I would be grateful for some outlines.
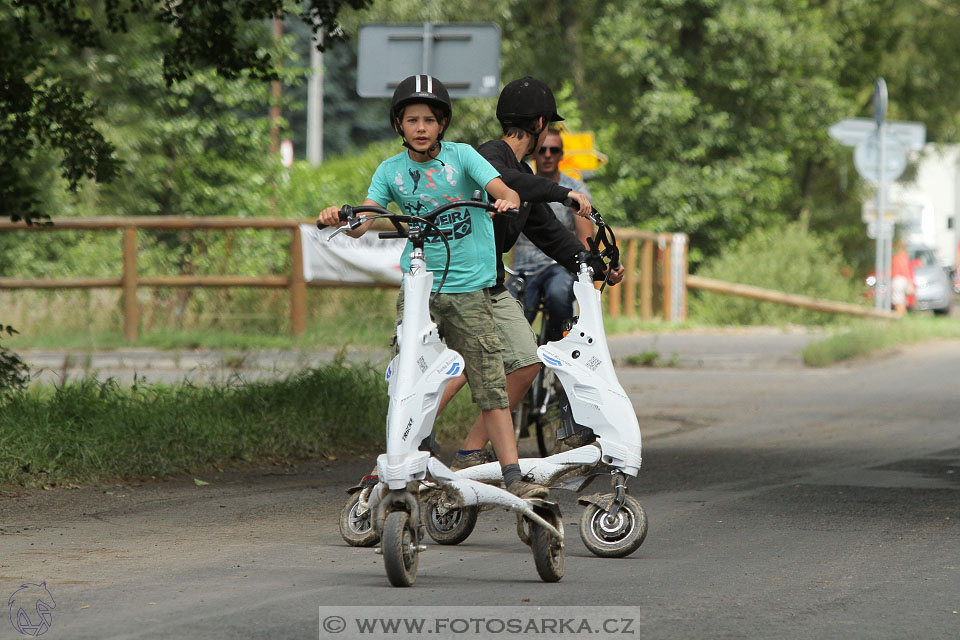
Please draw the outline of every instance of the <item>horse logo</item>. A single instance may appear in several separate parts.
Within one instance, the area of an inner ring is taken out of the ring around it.
[[[53,597],[47,589],[45,581],[40,584],[24,583],[11,595],[8,601],[10,621],[13,626],[20,634],[35,637],[46,633],[52,625],[52,611],[56,605]]]

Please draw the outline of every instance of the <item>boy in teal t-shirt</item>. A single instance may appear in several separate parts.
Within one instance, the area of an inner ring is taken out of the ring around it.
[[[499,173],[469,145],[444,142],[436,156],[427,162],[414,161],[406,151],[380,163],[373,177],[368,192],[368,199],[378,203],[395,202],[409,215],[425,214],[448,202],[470,199],[474,191],[484,192],[488,182],[500,179]],[[474,291],[492,286],[496,280],[496,259],[493,225],[488,212],[478,209],[463,208],[448,211],[433,221],[442,229],[447,231],[450,248],[450,267],[442,290],[446,293],[460,293]],[[448,257],[442,240],[434,236],[425,244],[424,251],[428,269],[440,273]],[[401,266],[404,272],[409,271],[409,243],[402,253]],[[434,283],[434,291],[440,285],[438,277]]]
[[[466,377],[474,399],[481,411],[481,419],[500,463],[506,488],[519,497],[546,497],[546,487],[522,480],[507,393],[501,343],[494,320],[489,287],[495,284],[497,258],[491,217],[485,210],[451,209],[436,221],[442,229],[450,231],[450,266],[444,287],[431,300],[431,314],[448,346],[464,356]],[[494,196],[496,209],[501,212],[520,207],[519,195],[504,184],[496,170],[468,145],[440,141],[452,115],[452,106],[446,88],[432,76],[419,75],[406,78],[398,85],[392,100],[390,115],[394,129],[402,135],[407,151],[382,162],[374,174],[364,205],[385,206],[393,200],[409,215],[425,214],[450,201],[470,199],[477,188]],[[424,249],[428,270],[440,272],[446,264],[446,251],[441,240],[436,239]],[[318,222],[330,226],[341,226],[338,207],[330,206],[318,214]],[[366,232],[370,222],[347,234],[356,237]],[[401,262],[405,271],[409,269],[408,247]]]

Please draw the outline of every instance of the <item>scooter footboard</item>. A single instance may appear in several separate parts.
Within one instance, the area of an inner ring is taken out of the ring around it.
[[[555,538],[562,539],[562,533],[555,527],[535,512],[533,508],[534,504],[539,505],[541,501],[528,501],[513,495],[503,489],[473,480],[460,477],[436,459],[431,458],[428,467],[432,476],[443,488],[448,494],[452,493],[459,506],[486,505],[501,506],[519,513],[547,529]]]
[[[583,466],[592,466],[599,462],[602,453],[598,446],[588,445],[579,448],[566,451],[543,458],[521,458],[519,462],[522,474],[533,482],[547,486],[551,486],[561,477],[567,474],[570,470]],[[465,478],[485,482],[494,482],[502,480],[501,469],[499,463],[493,462],[460,470],[455,473],[460,478]]]

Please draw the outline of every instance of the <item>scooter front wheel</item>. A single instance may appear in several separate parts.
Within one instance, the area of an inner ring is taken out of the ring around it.
[[[630,555],[642,544],[647,534],[648,525],[646,515],[639,502],[627,494],[624,504],[611,519],[607,510],[595,504],[589,505],[582,514],[579,530],[582,541],[589,551],[600,557],[620,558]],[[610,504],[613,497],[609,493],[606,500],[601,500],[602,504]]]
[[[341,536],[348,545],[358,547],[369,547],[374,545],[380,540],[372,522],[372,512],[368,509],[364,510],[359,503],[361,492],[353,493],[342,509],[339,520],[339,527]]]
[[[415,527],[411,521],[408,513],[404,511],[392,511],[386,518],[383,528],[381,549],[388,579],[393,586],[400,587],[407,587],[413,585],[416,579],[418,566],[418,542]]]
[[[443,545],[455,545],[467,539],[474,529],[478,519],[479,508],[475,506],[469,506],[449,509],[441,513],[441,508],[436,502],[428,503],[427,509],[421,509],[423,524],[429,536],[437,543]]]

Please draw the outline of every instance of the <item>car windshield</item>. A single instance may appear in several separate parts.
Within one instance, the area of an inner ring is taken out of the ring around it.
[[[934,266],[937,264],[935,256],[932,250],[926,249],[913,249],[910,253],[912,259],[917,266]]]

